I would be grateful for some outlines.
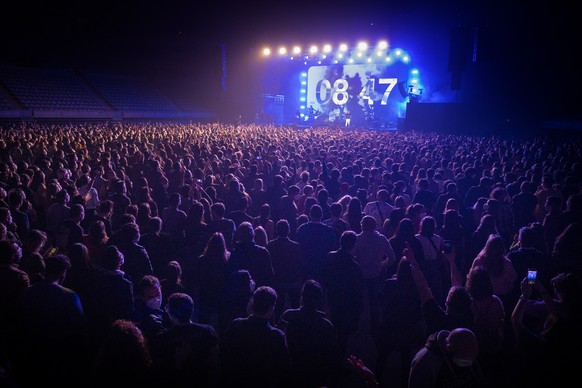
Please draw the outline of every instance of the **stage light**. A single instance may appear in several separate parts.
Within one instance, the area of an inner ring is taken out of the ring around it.
[[[349,49],[348,48],[347,44],[343,43],[339,45],[339,49],[341,52],[345,52]]]
[[[362,51],[366,51],[368,48],[368,44],[366,42],[362,41],[363,42],[359,42],[357,46],[358,50]]]
[[[326,44],[325,46],[324,44],[323,51],[325,53],[330,53],[332,49],[332,48],[330,44]]]
[[[317,46],[314,45],[310,47],[309,52],[311,54],[315,54],[319,51],[318,50]]]
[[[287,53],[287,49],[284,47],[280,47],[278,52],[279,52],[280,55],[286,55]]]
[[[264,48],[263,51],[263,55],[265,56],[269,56],[271,55],[271,51],[270,48]]]
[[[395,51],[395,55],[397,56],[400,56],[402,53],[400,49],[398,49]]]
[[[402,61],[406,63],[409,62],[410,59],[409,56],[407,56],[407,55],[403,57],[402,60]]]
[[[301,47],[299,46],[295,46],[293,49],[293,54],[296,55],[300,54],[301,52]]]
[[[372,58],[368,57],[367,60],[368,63],[371,63],[372,62]]]
[[[388,56],[385,58],[386,62],[390,62],[391,61],[391,57]]]
[[[376,52],[376,54],[379,58],[380,57],[383,55],[383,52],[379,50]]]
[[[378,48],[381,50],[386,50],[388,48],[388,44],[387,41],[380,41],[378,44]]]

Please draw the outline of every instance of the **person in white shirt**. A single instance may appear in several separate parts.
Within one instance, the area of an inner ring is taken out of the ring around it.
[[[376,221],[374,217],[366,215],[361,219],[362,232],[357,235],[356,244],[353,251],[356,260],[362,269],[365,287],[365,292],[368,297],[370,313],[370,328],[374,334],[379,324],[381,305],[381,292],[383,281],[383,276],[384,270],[395,263],[396,259],[394,251],[388,239],[376,230]]]
[[[376,194],[376,201],[370,201],[364,206],[363,210],[363,214],[372,216],[376,221],[377,226],[380,227],[384,224],[384,221],[390,218],[390,215],[394,207],[390,204],[388,202],[390,196],[389,192],[385,189],[380,189]]]

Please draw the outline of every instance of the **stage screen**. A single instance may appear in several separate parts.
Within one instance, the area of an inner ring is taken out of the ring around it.
[[[351,126],[396,127],[398,118],[404,118],[407,99],[406,94],[409,66],[401,61],[395,63],[378,63],[319,65],[309,67],[307,74],[307,86],[306,113],[304,120],[319,123],[332,123],[336,125],[344,125],[346,113],[351,114]]]

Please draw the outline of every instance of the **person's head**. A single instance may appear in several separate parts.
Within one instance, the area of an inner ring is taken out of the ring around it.
[[[427,178],[422,178],[418,180],[417,187],[418,185],[418,190],[428,190],[430,185],[430,184]]]
[[[110,199],[106,199],[102,201],[101,201],[98,206],[98,212],[101,216],[105,216],[106,218],[110,216],[113,209],[113,203]]]
[[[280,237],[288,237],[290,232],[290,227],[289,222],[285,219],[281,219],[276,223],[275,227],[275,231],[277,236]]]
[[[505,255],[506,251],[503,239],[499,234],[490,234],[487,240],[483,249],[485,255],[492,257],[502,256]]]
[[[138,224],[134,222],[130,222],[121,226],[120,232],[125,242],[130,242],[137,243],[140,239],[140,230]]]
[[[551,279],[551,283],[559,300],[563,302],[569,309],[576,309],[577,314],[581,314],[582,304],[582,283],[579,276],[573,273],[562,272],[558,274]]]
[[[339,202],[335,202],[330,205],[330,212],[331,216],[336,218],[340,218],[343,211],[343,208],[342,206]]]
[[[361,227],[363,232],[371,232],[376,230],[377,224],[376,219],[372,216],[366,215],[362,218],[361,223]]]
[[[101,266],[105,269],[113,271],[121,270],[120,269],[124,262],[124,256],[122,252],[114,245],[109,245],[106,250],[105,254],[101,261]]]
[[[254,241],[255,235],[254,228],[250,222],[247,221],[243,221],[237,228],[235,233],[236,233],[236,240],[242,243],[250,243]]]
[[[274,311],[274,307],[276,303],[278,296],[275,290],[268,286],[261,286],[256,289],[253,294],[252,299],[251,306],[253,314],[265,318],[271,318]]]
[[[301,193],[301,189],[296,185],[290,185],[288,189],[288,195],[290,198],[295,200],[298,199],[298,198]]]
[[[475,335],[469,328],[457,328],[449,332],[445,342],[446,349],[451,356],[454,363],[459,366],[464,367],[471,366],[479,354],[479,345]]]
[[[321,207],[319,204],[315,204],[311,206],[309,213],[309,219],[313,222],[320,222],[323,216],[323,212]]]
[[[489,273],[484,267],[478,266],[471,269],[467,275],[467,279],[466,286],[472,298],[476,300],[479,300],[493,295],[493,287]]]
[[[547,210],[550,211],[559,211],[562,207],[562,198],[558,196],[553,195],[546,198],[546,201],[544,205]]]
[[[170,295],[166,306],[166,310],[172,322],[178,325],[184,325],[190,323],[194,309],[194,301],[188,294],[184,293],[177,292]]]
[[[225,213],[225,207],[224,203],[220,202],[216,202],[211,205],[211,216],[212,220],[219,220],[223,218]]]
[[[377,200],[381,202],[386,202],[389,200],[390,194],[387,189],[379,189],[376,195]]]
[[[2,240],[0,243],[0,265],[15,264],[19,262],[22,255],[21,247],[14,241]]]
[[[197,201],[194,201],[188,210],[188,212],[187,216],[189,221],[195,223],[201,223],[204,217],[204,206],[201,202]]]
[[[15,190],[11,190],[8,194],[8,202],[10,207],[18,209],[23,203],[26,198],[25,193],[20,189],[13,189]]]
[[[398,224],[395,234],[396,237],[402,239],[407,240],[411,238],[414,238],[415,234],[414,224],[410,218],[402,218]]]
[[[164,269],[165,279],[171,284],[180,284],[182,276],[182,267],[178,260],[173,260],[168,262]]]
[[[535,246],[536,240],[535,242],[536,236],[532,228],[526,226],[521,228],[520,228],[518,232],[518,239],[520,247],[525,248],[527,248]]]
[[[271,216],[271,209],[269,204],[267,203],[263,203],[259,209],[259,215],[261,219],[269,219]]]
[[[362,213],[362,204],[361,200],[357,197],[352,197],[349,202],[348,205],[347,213],[349,214],[358,215]]]
[[[48,238],[47,234],[43,231],[39,229],[31,229],[24,239],[23,244],[23,251],[26,253],[38,253],[44,246]]]
[[[214,232],[210,237],[207,243],[203,254],[204,256],[221,257],[226,259],[227,255],[227,249],[225,239],[221,232]]]
[[[160,282],[156,276],[152,275],[144,275],[137,283],[135,289],[135,293],[136,299],[140,299],[150,308],[156,310],[160,308],[162,304],[162,294]]]
[[[340,248],[345,251],[351,251],[355,246],[357,239],[357,234],[352,230],[346,230],[341,234],[340,241]]]
[[[426,216],[422,218],[420,225],[420,234],[424,236],[431,237],[435,233],[436,227],[436,220],[431,216]]]
[[[146,228],[146,233],[150,233],[155,234],[157,235],[161,233],[163,226],[163,221],[161,217],[156,216],[154,217],[150,217],[147,223]]]
[[[54,254],[56,255],[51,255],[45,258],[45,271],[44,275],[46,280],[50,282],[55,282],[62,283],[66,276],[67,271],[71,266],[69,259],[66,255],[62,254]]]
[[[71,265],[82,268],[88,266],[90,258],[89,255],[89,251],[86,245],[82,243],[75,243],[70,246],[68,250],[67,255],[71,263]]]
[[[317,310],[321,305],[323,301],[323,295],[324,297],[323,289],[320,283],[313,279],[310,279],[305,281],[302,288],[301,297],[301,302],[304,307],[309,310]]]
[[[449,315],[458,317],[459,316],[471,316],[471,323],[472,321],[472,302],[470,293],[466,287],[458,286],[454,286],[450,288],[445,301],[446,310]]]

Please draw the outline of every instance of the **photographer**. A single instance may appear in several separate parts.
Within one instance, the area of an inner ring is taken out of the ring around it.
[[[573,350],[579,350],[582,343],[582,333],[580,329],[582,321],[582,285],[578,276],[572,273],[561,273],[552,278],[551,283],[553,290],[549,292],[540,281],[530,282],[525,277],[521,283],[521,295],[512,313],[512,323],[517,342],[518,349],[522,351],[524,371],[516,371],[516,376],[528,376],[529,383],[536,385],[542,381],[542,386],[551,384],[557,386],[564,385],[575,377],[574,372],[578,364],[578,353]],[[541,300],[531,298],[534,289],[538,291],[541,296]]]

